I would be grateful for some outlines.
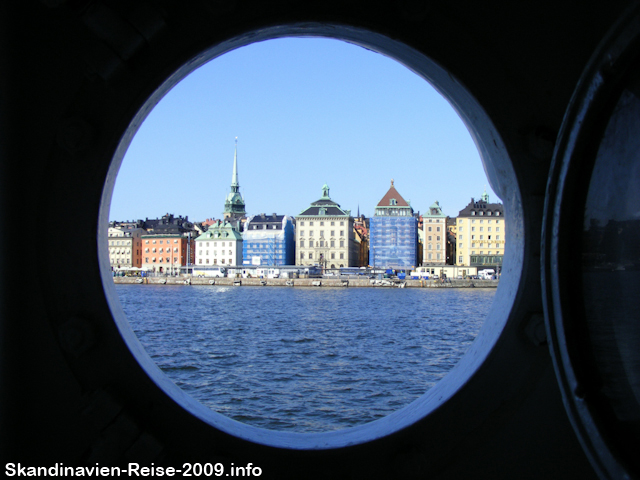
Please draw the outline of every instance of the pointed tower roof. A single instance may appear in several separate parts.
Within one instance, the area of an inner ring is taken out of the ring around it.
[[[398,192],[394,186],[394,181],[395,180],[391,179],[391,186],[387,192],[378,204],[377,207],[411,207]]]
[[[236,219],[246,217],[245,204],[242,196],[239,191],[239,187],[237,163],[237,136],[235,142],[235,148],[233,169],[232,180],[230,188],[230,192],[226,197],[223,215],[225,219],[230,218]]]
[[[234,158],[233,169],[231,187],[237,187],[239,188],[238,174],[237,163],[237,142],[238,138],[236,136],[235,141],[235,147]]]

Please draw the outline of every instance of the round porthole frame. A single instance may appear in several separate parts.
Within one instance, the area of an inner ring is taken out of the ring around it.
[[[153,107],[172,86],[201,65],[229,51],[250,43],[288,36],[301,37],[314,37],[323,36],[348,42],[390,56],[428,81],[452,104],[467,126],[481,154],[492,188],[502,196],[507,214],[507,243],[501,287],[497,293],[488,318],[477,339],[457,366],[431,390],[408,406],[381,419],[358,427],[332,432],[301,434],[265,430],[242,424],[211,411],[183,393],[152,362],[133,334],[118,302],[110,275],[106,253],[106,231],[98,232],[101,272],[106,294],[121,335],[151,379],[185,409],[216,428],[243,439],[276,447],[299,449],[337,448],[364,443],[390,435],[400,430],[408,428],[439,408],[464,385],[486,359],[508,320],[519,288],[523,255],[523,213],[516,178],[505,146],[487,114],[464,86],[439,65],[406,45],[378,33],[341,25],[308,24],[298,25],[294,24],[268,28],[237,37],[207,49],[186,63],[157,88],[135,115],[124,134],[111,163],[105,184],[99,222],[100,226],[108,225],[108,207],[118,169],[127,147],[137,130]]]
[[[613,27],[594,53],[575,90],[558,137],[546,195],[542,240],[543,295],[547,333],[557,379],[562,392],[564,405],[575,432],[594,469],[601,478],[635,478],[640,472],[633,471],[618,447],[596,397],[594,383],[590,377],[595,362],[587,352],[588,333],[585,324],[582,283],[575,273],[582,266],[582,244],[580,240],[589,185],[600,143],[621,93],[633,69],[637,73],[640,66],[640,9],[634,7]]]

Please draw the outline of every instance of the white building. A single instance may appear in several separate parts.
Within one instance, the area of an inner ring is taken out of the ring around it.
[[[140,228],[126,229],[109,227],[108,232],[108,247],[110,264],[113,271],[121,268],[142,267],[142,252],[141,235],[147,233],[145,229]]]
[[[341,210],[340,205],[329,198],[329,188],[325,183],[322,197],[300,213],[296,218],[296,265],[320,265],[326,268],[336,268],[352,266],[358,266],[359,254],[359,242],[356,241],[353,227],[354,219],[350,214],[350,210]]]
[[[221,266],[238,265],[242,265],[243,261],[243,242],[242,235],[228,222],[216,221],[207,231],[195,239],[195,260],[196,266],[216,265]]]

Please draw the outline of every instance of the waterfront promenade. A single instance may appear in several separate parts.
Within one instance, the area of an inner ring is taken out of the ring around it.
[[[283,278],[271,279],[249,278],[207,278],[187,276],[147,277],[128,277],[114,277],[114,283],[118,284],[181,285],[205,285],[232,286],[239,281],[241,286],[270,286],[293,287],[366,287],[397,288],[404,284],[405,287],[416,288],[494,288],[498,286],[499,280],[485,280],[453,279],[443,282],[439,280],[403,280],[391,279],[377,280],[366,278],[305,278],[287,279]]]

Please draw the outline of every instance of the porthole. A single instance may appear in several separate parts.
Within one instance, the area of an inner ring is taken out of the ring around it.
[[[565,118],[548,192],[543,243],[546,247],[544,262],[546,312],[557,376],[573,426],[593,466],[603,478],[631,478],[640,474],[640,461],[637,454],[640,443],[640,323],[637,304],[640,293],[640,217],[638,208],[640,197],[640,19],[637,11],[617,25],[603,42],[584,73]]]
[[[343,431],[300,436],[294,436],[281,432],[268,434],[257,428],[239,425],[223,416],[212,412],[188,398],[167,380],[142,350],[117,303],[111,280],[108,276],[108,262],[103,255],[101,259],[104,286],[119,330],[140,364],[157,385],[161,385],[167,394],[188,411],[216,428],[251,441],[279,447],[291,447],[309,449],[332,448],[365,442],[388,435],[415,424],[443,405],[457,393],[483,364],[504,329],[519,286],[524,245],[522,232],[524,227],[518,187],[507,150],[488,116],[468,91],[447,72],[435,63],[406,45],[375,33],[334,25],[330,30],[323,26],[306,25],[302,27],[290,26],[261,30],[251,37],[251,42],[282,36],[329,36],[363,46],[394,58],[434,85],[451,103],[466,123],[480,151],[490,183],[503,201],[507,212],[508,234],[501,288],[496,294],[489,317],[472,347],[456,368],[425,395],[404,409],[371,423]],[[249,42],[245,36],[216,46],[193,59],[171,77],[151,95],[148,101],[135,115],[112,163],[104,191],[101,218],[107,219],[108,203],[113,187],[113,182],[128,141],[149,111],[159,98],[182,78],[203,63]]]

